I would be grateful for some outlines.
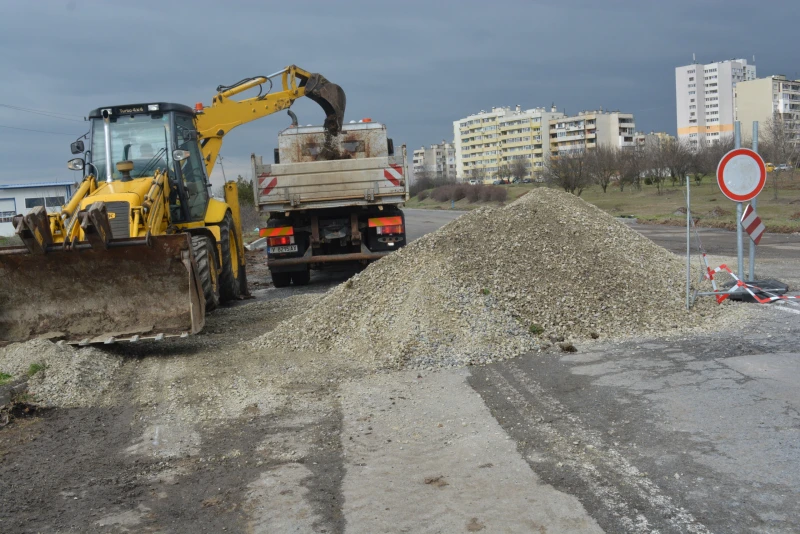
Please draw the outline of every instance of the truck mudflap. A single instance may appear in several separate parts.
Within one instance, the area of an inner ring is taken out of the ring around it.
[[[87,242],[79,242],[66,249],[61,245],[49,245],[43,253],[33,254],[25,246],[0,248],[0,344],[23,341],[34,338],[45,338],[79,345],[185,336],[196,333],[204,326],[205,304],[188,233],[112,240],[105,243],[106,248],[94,246]]]

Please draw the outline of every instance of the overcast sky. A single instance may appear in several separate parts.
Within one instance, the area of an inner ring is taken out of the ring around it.
[[[600,108],[634,112],[637,130],[676,132],[674,67],[690,63],[694,52],[700,62],[755,56],[758,77],[779,73],[798,78],[800,69],[795,23],[800,17],[800,1],[702,0],[622,1],[608,0],[403,2],[355,1],[141,1],[42,0],[3,3],[0,42],[0,183],[79,179],[64,165],[71,156],[68,144],[89,128],[81,120],[90,110],[101,106],[156,101],[210,104],[215,88],[250,76],[272,73],[292,63],[341,84],[347,95],[346,121],[367,117],[385,123],[396,146],[405,143],[409,150],[453,138],[452,121],[493,106],[520,105],[524,108],[554,105],[568,113]],[[225,137],[222,153],[226,177],[249,176],[249,154],[271,155],[278,132],[291,122],[283,112],[240,127]],[[322,123],[322,110],[305,98],[292,107],[302,124]],[[23,112],[6,106],[45,111],[48,115]],[[211,181],[221,183],[220,166],[216,167]]]

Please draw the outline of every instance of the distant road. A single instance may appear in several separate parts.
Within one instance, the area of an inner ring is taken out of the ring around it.
[[[467,212],[454,210],[439,210],[417,209],[403,209],[406,219],[406,232],[409,242],[414,240],[436,230]]]

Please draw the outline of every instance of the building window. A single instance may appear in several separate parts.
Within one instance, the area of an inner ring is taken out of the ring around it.
[[[45,206],[45,200],[42,196],[41,198],[26,198],[25,200],[25,204],[27,209],[33,208],[39,206]]]

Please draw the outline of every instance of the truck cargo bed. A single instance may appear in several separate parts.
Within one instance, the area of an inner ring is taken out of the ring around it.
[[[320,127],[291,128],[282,132],[279,138],[279,163],[265,164],[261,156],[251,155],[254,180],[255,197],[261,212],[286,212],[296,210],[319,209],[354,206],[369,206],[389,204],[400,205],[407,201],[409,186],[405,145],[396,156],[382,124],[367,124],[345,125],[342,134],[332,139]]]

